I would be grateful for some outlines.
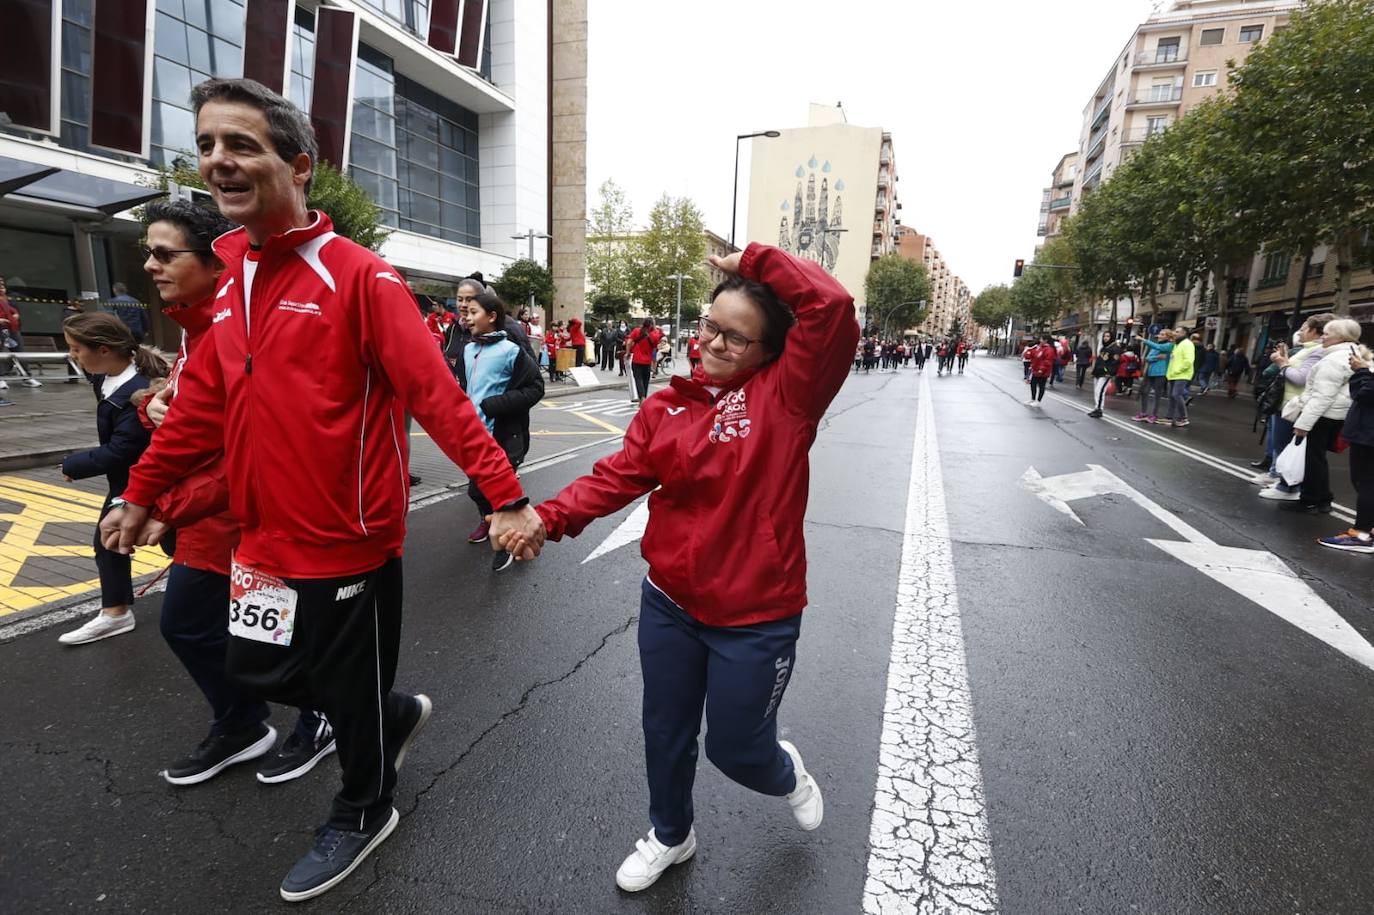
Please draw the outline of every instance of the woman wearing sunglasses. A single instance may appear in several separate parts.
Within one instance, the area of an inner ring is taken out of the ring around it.
[[[806,589],[806,554],[803,529],[809,482],[808,453],[826,409],[844,382],[859,335],[852,297],[816,263],[796,259],[779,249],[751,243],[745,252],[710,262],[730,276],[715,289],[709,317],[699,323],[702,365],[646,400],[625,434],[623,447],[537,509],[550,539],[577,535],[595,518],[608,516],[650,491],[650,519],[641,546],[650,569],[642,588],[638,635],[643,681],[642,713],[652,828],[616,873],[618,886],[631,892],[646,889],[669,867],[695,853],[692,794],[703,708],[707,719],[706,755],[727,777],[762,794],[786,798],[798,823],[806,830],[818,828],[824,815],[820,788],[792,743],[777,740],[777,711],[793,671]],[[526,559],[538,546],[510,537],[504,546]]]

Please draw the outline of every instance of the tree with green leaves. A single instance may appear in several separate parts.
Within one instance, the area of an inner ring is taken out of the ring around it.
[[[998,284],[984,289],[975,299],[971,308],[971,317],[976,324],[989,330],[993,335],[994,346],[1007,321],[1013,314],[1010,288],[1004,284]]]
[[[1258,179],[1250,183],[1246,214],[1272,249],[1309,254],[1316,243],[1329,243],[1336,256],[1338,279],[1334,311],[1349,314],[1351,268],[1360,238],[1374,223],[1374,0],[1322,0],[1295,11],[1289,25],[1250,53],[1244,65],[1231,76],[1235,91],[1231,104],[1237,133],[1245,138],[1247,171]]]
[[[590,297],[589,302],[592,317],[598,321],[617,321],[629,318],[632,304],[628,298],[598,291]]]
[[[1049,240],[1011,287],[1010,298],[1014,312],[1026,322],[1043,331],[1079,299],[1079,291],[1070,269],[1053,269],[1058,266],[1072,266],[1072,253],[1063,237]]]
[[[647,228],[628,250],[628,267],[629,299],[639,301],[651,314],[666,315],[674,313],[677,301],[677,281],[671,277],[681,273],[684,326],[694,306],[698,306],[708,292],[708,279],[704,265],[707,250],[703,217],[696,205],[688,198],[673,198],[665,194],[656,203],[650,213]]]
[[[598,310],[618,316],[615,303],[624,302],[627,315],[631,296],[630,274],[640,240],[634,235],[633,211],[623,190],[609,178],[599,187],[599,202],[589,212],[586,246],[587,279],[594,292],[591,300],[594,313]]]
[[[931,293],[931,285],[925,266],[897,253],[890,253],[879,258],[871,263],[864,281],[864,298],[867,310],[868,332],[901,332],[920,324],[925,318]]]
[[[311,188],[307,198],[307,207],[327,213],[333,223],[335,232],[374,252],[379,250],[393,230],[382,223],[383,211],[373,201],[365,188],[327,162],[315,163]],[[178,157],[173,166],[158,168],[155,185],[166,192],[170,182],[208,193],[208,188],[198,172]],[[208,196],[200,201],[214,209],[213,203]]]
[[[523,258],[508,264],[502,274],[492,281],[492,286],[499,296],[515,310],[527,305],[532,301],[547,312],[553,304],[555,288],[552,273],[548,268],[534,260]]]

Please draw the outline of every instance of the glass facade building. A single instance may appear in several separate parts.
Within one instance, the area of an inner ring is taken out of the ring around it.
[[[245,9],[242,0],[157,0],[154,47],[153,90],[150,161],[154,165],[168,165],[175,157],[194,151],[195,124],[189,101],[191,87],[211,77],[227,78],[242,76]]]
[[[395,74],[392,60],[366,45],[360,46],[357,60],[350,151],[350,172],[384,211],[384,222],[398,228],[476,247],[480,246],[478,116],[403,76]]]

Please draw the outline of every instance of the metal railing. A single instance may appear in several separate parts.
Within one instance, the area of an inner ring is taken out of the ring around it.
[[[1051,212],[1059,210],[1067,209],[1071,206],[1072,196],[1068,195],[1051,201],[1048,208]]]
[[[1171,104],[1181,100],[1183,92],[1183,86],[1166,86],[1162,87],[1153,87],[1147,91],[1137,94],[1128,104],[1132,106],[1139,106],[1157,104]]]
[[[1121,143],[1128,144],[1143,143],[1151,137],[1164,133],[1167,129],[1167,127],[1148,127],[1134,128],[1122,134]]]
[[[1181,64],[1186,62],[1188,58],[1187,49],[1180,47],[1162,47],[1137,54],[1134,60],[1134,67],[1140,68]]]

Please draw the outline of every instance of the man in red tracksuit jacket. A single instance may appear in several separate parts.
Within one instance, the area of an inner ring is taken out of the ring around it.
[[[429,699],[393,692],[400,635],[402,549],[408,500],[406,414],[410,412],[499,509],[492,516],[493,545],[509,530],[529,532],[536,555],[543,531],[500,447],[494,442],[434,346],[409,289],[388,263],[336,234],[327,215],[305,208],[317,150],[310,122],[291,103],[252,80],[208,80],[193,89],[199,170],[222,213],[244,227],[216,240],[215,253],[226,266],[214,300],[212,327],[181,374],[177,398],[156,440],[131,474],[123,511],[103,530],[124,553],[138,542],[151,505],[172,483],[223,449],[233,513],[242,527],[231,576],[229,673],[267,699],[324,710],[335,729],[343,782],[327,823],[283,881],[279,892],[288,902],[309,899],[339,884],[393,830],[399,818],[392,804],[396,774],[408,746],[430,715]]]
[[[276,732],[266,722],[271,712],[263,700],[229,681],[226,671],[232,554],[239,541],[239,522],[230,514],[223,455],[218,453],[196,472],[173,485],[152,507],[153,520],[174,530],[174,556],[161,609],[161,634],[205,697],[213,713],[209,734],[190,754],[174,761],[161,774],[168,783],[183,786],[201,784],[229,767],[265,756],[275,744]],[[145,208],[147,258],[144,265],[165,303],[163,313],[183,328],[181,347],[162,394],[143,401],[138,412],[143,424],[156,435],[177,388],[180,373],[213,324],[215,290],[224,266],[210,251],[214,239],[234,228],[233,224],[208,208],[181,200],[152,202]],[[293,734],[257,771],[257,780],[271,785],[301,777],[336,749],[329,721],[312,710],[301,708]]]

